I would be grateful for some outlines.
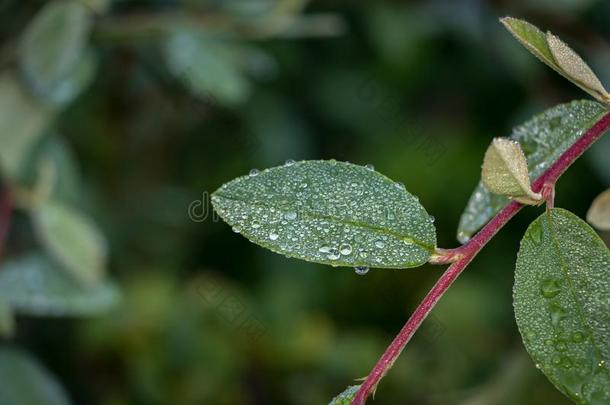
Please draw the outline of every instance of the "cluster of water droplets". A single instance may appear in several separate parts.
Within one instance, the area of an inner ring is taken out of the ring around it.
[[[213,196],[213,201],[219,214],[232,225],[235,231],[272,250],[287,256],[336,265],[352,266],[358,274],[365,274],[370,266],[387,267],[408,267],[426,262],[435,244],[434,218],[428,215],[415,197],[409,194],[401,183],[396,183],[377,173],[371,165],[365,167],[333,161],[320,161],[298,162],[289,159],[283,166],[262,171],[253,169],[248,176],[239,178],[221,187]]]

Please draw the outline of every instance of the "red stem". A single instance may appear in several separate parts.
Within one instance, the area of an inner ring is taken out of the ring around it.
[[[513,201],[503,209],[468,242],[457,249],[445,250],[438,250],[442,253],[457,259],[442,275],[413,313],[399,333],[388,347],[363,383],[353,400],[351,405],[363,405],[368,397],[399,356],[415,332],[440,299],[446,292],[452,284],[479,252],[509,220],[519,212],[524,205]],[[539,192],[545,184],[554,185],[559,178],[575,160],[583,154],[610,126],[610,113],[607,113],[560,156],[558,160],[533,182],[532,187],[533,192]],[[439,259],[438,264],[443,262]]]

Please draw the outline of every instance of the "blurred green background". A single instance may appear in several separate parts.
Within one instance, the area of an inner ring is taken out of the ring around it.
[[[31,0],[0,0],[0,154],[3,194],[0,210],[2,229],[11,218],[0,270],[0,381],[0,404],[323,404],[368,372],[443,268],[429,266],[408,270],[372,270],[366,275],[275,256],[234,233],[210,211],[208,195],[222,184],[253,169],[276,166],[288,159],[335,159],[374,165],[377,170],[406,185],[436,219],[440,247],[455,247],[459,216],[477,182],[483,154],[492,137],[508,135],[512,127],[551,106],[587,96],[529,55],[499,24],[498,17],[512,14],[558,33],[587,59],[603,81],[610,84],[610,3],[600,0],[489,1],[475,0],[385,1],[223,0]],[[540,209],[527,209],[496,237],[448,292],[379,387],[373,404],[568,404],[526,356],[512,314],[513,267],[520,237]],[[557,204],[584,216],[591,199],[610,184],[610,143],[602,141],[558,183]]]

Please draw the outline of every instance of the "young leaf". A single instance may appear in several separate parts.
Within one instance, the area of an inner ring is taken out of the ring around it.
[[[516,266],[514,293],[514,306],[517,323],[527,350],[537,365],[558,389],[578,403],[583,404],[610,404],[610,376],[608,366],[610,359],[610,259],[610,252],[594,231],[584,221],[564,209],[553,209],[538,218],[531,224],[522,240]]]
[[[17,313],[40,316],[88,316],[105,312],[119,301],[119,291],[112,283],[103,282],[93,287],[84,287],[63,274],[49,258],[41,254],[30,254],[18,258],[4,264],[0,269],[0,295],[4,303],[13,311]]]
[[[583,61],[581,57],[559,38],[549,32],[547,35],[547,42],[557,64],[568,78],[595,98],[606,103],[610,102],[610,96],[598,78],[588,65]]]
[[[509,138],[519,143],[526,157],[531,180],[537,178],[547,168],[555,162],[584,132],[591,128],[600,117],[607,112],[601,104],[592,101],[582,100],[560,105],[546,111],[520,126],[516,127]],[[464,243],[479,229],[484,225],[509,202],[508,198],[491,194],[481,181],[473,193],[461,217],[458,232],[458,240]]]
[[[72,74],[79,74],[78,66],[85,56],[85,50],[92,24],[92,15],[85,5],[73,0],[57,0],[46,3],[27,28],[21,41],[19,58],[20,66],[26,79],[36,93],[55,104],[64,101],[66,89],[62,89],[68,76]]]
[[[526,159],[519,143],[505,138],[495,138],[486,152],[482,169],[482,180],[488,190],[495,194],[507,196],[524,204],[536,205],[540,203],[543,197],[538,193],[534,193],[531,189]]]
[[[59,261],[67,271],[77,280],[86,285],[93,285],[102,279],[105,269],[107,250],[105,238],[94,223],[75,209],[53,200],[47,200],[40,206],[33,209],[33,217],[36,231],[42,243],[51,255]]]
[[[610,189],[608,189],[595,198],[591,206],[588,211],[587,216],[587,221],[596,228],[600,230],[606,231],[610,231]]]
[[[432,219],[420,204],[417,198],[408,193],[401,184],[395,182],[371,169],[353,164],[333,161],[304,161],[273,168],[236,179],[224,185],[212,195],[212,203],[221,217],[251,241],[278,253],[304,260],[338,266],[394,268],[403,268],[419,266],[427,262],[436,245],[436,234]]]
[[[350,405],[361,385],[356,385],[354,386],[350,386],[344,391],[332,399],[329,405]]]
[[[34,359],[22,351],[8,347],[2,347],[0,350],[0,403],[9,405],[33,405],[37,404],[54,405],[69,405],[70,402],[66,393],[54,376],[45,369]]]
[[[594,73],[582,58],[560,39],[549,32],[545,34],[535,26],[525,21],[510,17],[504,17],[501,21],[513,36],[518,40],[531,52],[550,67],[601,102],[610,103],[610,96]]]

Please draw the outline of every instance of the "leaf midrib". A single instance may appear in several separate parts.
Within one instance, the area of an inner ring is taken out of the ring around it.
[[[423,242],[410,236],[399,234],[401,233],[389,229],[372,225],[367,223],[337,218],[329,215],[324,215],[317,213],[315,215],[307,209],[302,209],[299,213],[305,213],[305,216],[311,219],[321,219],[343,225],[349,225],[387,234],[403,241],[406,240],[431,254],[433,254],[435,250],[435,246]],[[261,203],[253,203],[253,202],[216,192],[214,195],[221,198],[246,204],[257,207],[270,208],[272,207],[270,205]]]

